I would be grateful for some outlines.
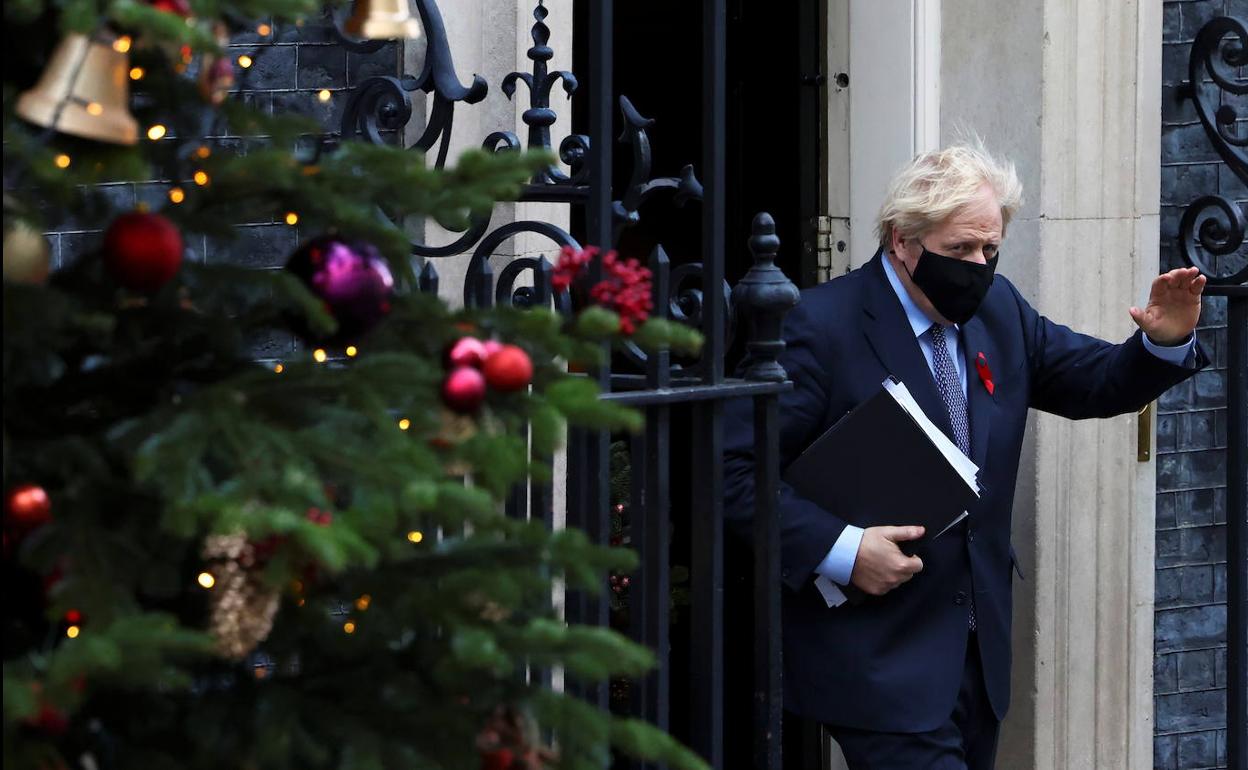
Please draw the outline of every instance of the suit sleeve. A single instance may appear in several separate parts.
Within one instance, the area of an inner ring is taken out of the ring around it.
[[[1186,379],[1209,363],[1204,351],[1197,344],[1192,367],[1169,362],[1149,351],[1144,343],[1142,332],[1138,330],[1123,343],[1115,344],[1074,331],[1039,314],[1011,287],[1018,302],[1030,372],[1031,407],[1072,419],[1103,418],[1139,410],[1170,388]]]
[[[793,384],[793,388],[779,396],[779,426],[780,466],[783,471],[818,435],[823,426],[827,403],[827,381],[829,374],[821,362],[829,359],[821,354],[820,339],[826,339],[826,330],[820,329],[815,316],[805,304],[800,304],[785,320],[786,349],[779,359]],[[781,481],[779,492],[782,576],[783,583],[796,591],[815,576],[815,572],[845,528],[845,521],[797,494],[790,486]],[[725,442],[724,459],[725,514],[727,525],[735,534],[747,540],[752,540],[755,485],[755,464],[752,398],[739,398],[728,402],[725,408],[724,427]]]

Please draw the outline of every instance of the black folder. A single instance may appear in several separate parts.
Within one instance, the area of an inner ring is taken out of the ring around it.
[[[783,479],[799,494],[854,526],[921,525],[927,528],[923,539],[902,545],[912,554],[960,520],[980,492],[973,464],[926,418],[902,383],[891,377],[874,396],[854,408],[824,433],[784,470]],[[850,586],[841,589],[854,604],[862,593]]]

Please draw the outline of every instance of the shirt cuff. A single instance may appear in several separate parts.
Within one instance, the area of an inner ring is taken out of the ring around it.
[[[847,524],[825,558],[816,568],[816,573],[842,585],[850,585],[852,573],[860,543],[865,529]]]
[[[1168,363],[1178,366],[1191,367],[1195,360],[1195,337],[1194,332],[1186,342],[1173,346],[1162,346],[1150,340],[1147,334],[1141,335],[1144,346],[1148,352]]]

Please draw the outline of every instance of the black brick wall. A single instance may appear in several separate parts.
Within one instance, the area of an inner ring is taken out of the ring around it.
[[[1226,767],[1226,459],[1227,433],[1226,392],[1226,306],[1223,298],[1206,298],[1197,337],[1213,359],[1212,366],[1160,398],[1157,428],[1156,590],[1154,687],[1155,691],[1155,735],[1154,766],[1161,769]],[[1190,102],[1181,98],[1181,84],[1186,80],[1191,43],[1201,26],[1214,16],[1228,14],[1248,18],[1248,0],[1169,0],[1164,2],[1161,167],[1161,268],[1181,266],[1175,243],[1180,219],[1187,204],[1202,195],[1218,192],[1248,204],[1248,190],[1219,159]]]
[[[270,34],[260,35],[258,29],[241,34],[232,39],[228,54],[235,58],[247,53],[255,62],[245,74],[236,67],[238,89],[230,98],[240,98],[269,112],[296,112],[317,118],[331,134],[337,134],[350,89],[371,76],[400,74],[401,46],[390,42],[372,54],[353,54],[338,44],[332,30],[320,19],[299,25],[266,23]],[[236,239],[215,241],[199,236],[187,238],[185,259],[197,261],[216,261],[260,268],[280,268],[300,240],[313,234],[279,220],[266,219],[239,223]],[[111,216],[93,220],[62,219],[49,234],[54,266],[60,267],[95,248]],[[145,202],[154,209],[165,205],[170,184],[164,181],[100,186],[114,208],[125,210]],[[276,333],[254,342],[253,353],[260,359],[277,359],[294,351],[296,342],[292,336]],[[245,137],[227,135],[210,137],[207,143],[217,152],[239,152],[245,145]],[[323,88],[331,92],[328,102],[317,98]]]

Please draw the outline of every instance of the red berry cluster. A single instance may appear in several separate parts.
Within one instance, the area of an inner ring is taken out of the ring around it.
[[[620,575],[612,574],[609,579],[610,586],[612,591],[618,594],[622,592],[629,587],[631,580],[628,575]]]
[[[599,252],[599,248],[591,246],[578,250],[571,246],[564,246],[561,251],[551,279],[552,288],[556,291],[566,291],[589,263]]]
[[[604,253],[601,261],[604,278],[590,289],[590,296],[596,303],[614,311],[620,316],[620,332],[627,335],[633,334],[639,324],[644,322],[653,308],[651,281],[653,273],[634,258],[620,259],[615,250]],[[552,286],[557,292],[568,289],[599,250],[592,246],[578,251],[566,245],[562,250],[552,277]]]

